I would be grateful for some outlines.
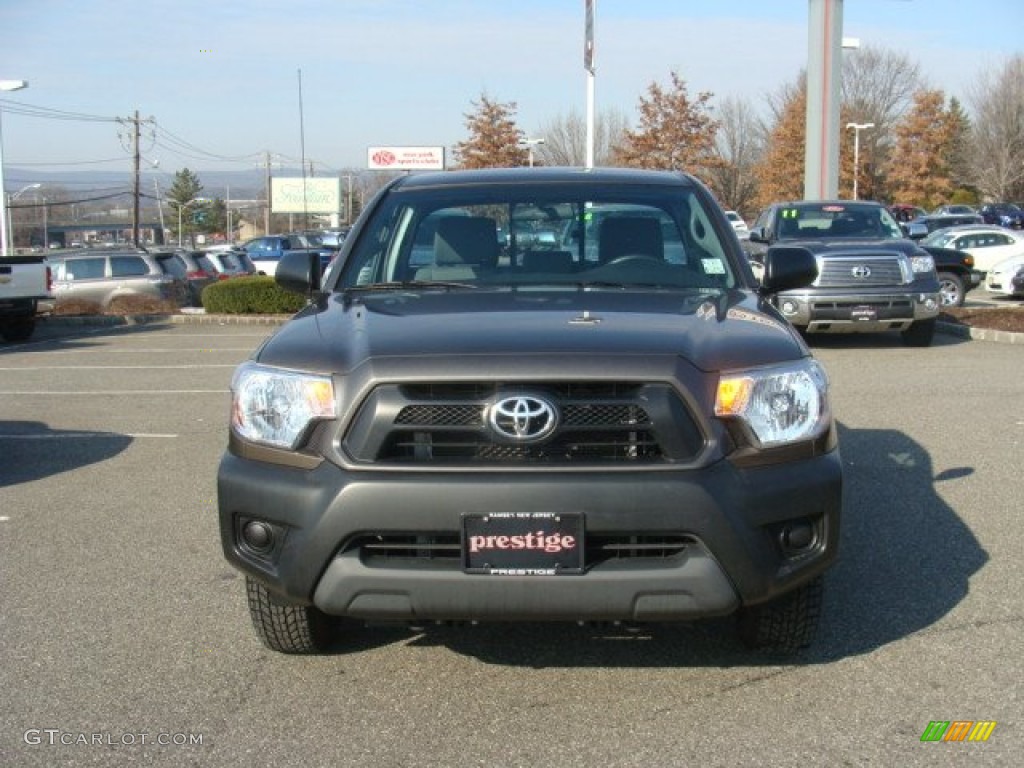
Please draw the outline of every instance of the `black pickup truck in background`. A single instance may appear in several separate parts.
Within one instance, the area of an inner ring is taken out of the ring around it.
[[[921,245],[933,258],[940,286],[941,306],[959,307],[963,306],[967,293],[981,284],[982,274],[974,268],[974,257],[969,253],[953,249]]]
[[[774,294],[772,300],[792,324],[805,333],[835,333],[899,331],[908,346],[930,346],[941,306],[940,287],[933,257],[909,238],[887,208],[876,202],[836,200],[780,202],[769,205],[758,215],[748,241],[742,241],[756,274],[767,253],[781,247],[811,251],[818,263],[818,278],[809,286]]]
[[[53,302],[51,270],[42,256],[24,255],[0,258],[0,335],[7,342],[19,342],[28,340],[34,332],[37,314],[52,311]]]

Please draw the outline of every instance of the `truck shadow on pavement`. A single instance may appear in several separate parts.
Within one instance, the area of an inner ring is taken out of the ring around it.
[[[688,623],[642,625],[637,627],[547,624],[435,627],[405,640],[413,647],[441,645],[489,664],[535,667],[726,667],[828,663],[871,652],[936,624],[968,595],[969,580],[989,559],[972,532],[937,493],[936,483],[956,481],[973,473],[972,468],[948,468],[936,475],[929,455],[923,447],[898,430],[852,429],[839,425],[845,477],[844,504],[839,561],[826,576],[825,607],[817,639],[811,648],[797,656],[779,657],[745,649],[736,638],[733,617]]]
[[[5,457],[0,463],[0,488],[42,479],[108,459],[124,451],[133,441],[133,437],[111,432],[64,430],[54,430],[41,422],[0,420],[0,453]]]

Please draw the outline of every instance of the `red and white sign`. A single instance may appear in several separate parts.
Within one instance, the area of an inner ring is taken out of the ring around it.
[[[419,170],[444,170],[445,166],[444,155],[444,147],[414,146],[370,146],[367,151],[367,167],[371,170],[389,170],[396,171]]]

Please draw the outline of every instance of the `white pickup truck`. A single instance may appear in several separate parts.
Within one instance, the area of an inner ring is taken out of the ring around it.
[[[26,255],[0,258],[0,335],[7,342],[18,342],[28,340],[34,331],[37,315],[52,311],[54,301],[51,270],[42,256]]]

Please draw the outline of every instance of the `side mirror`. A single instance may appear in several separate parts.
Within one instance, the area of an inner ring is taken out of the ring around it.
[[[749,240],[753,242],[762,243],[768,243],[769,241],[766,232],[763,228],[750,229],[749,236]]]
[[[904,226],[905,234],[911,239],[918,240],[923,238],[929,234],[928,229],[925,224],[917,222],[910,222]]]
[[[819,276],[817,262],[812,252],[805,248],[796,246],[776,246],[768,249],[763,258],[763,272],[761,282],[761,293],[772,294],[809,285]]]
[[[283,256],[277,266],[275,273],[275,280],[280,287],[287,291],[308,295],[320,289],[322,269],[320,254],[314,251],[290,251]]]

